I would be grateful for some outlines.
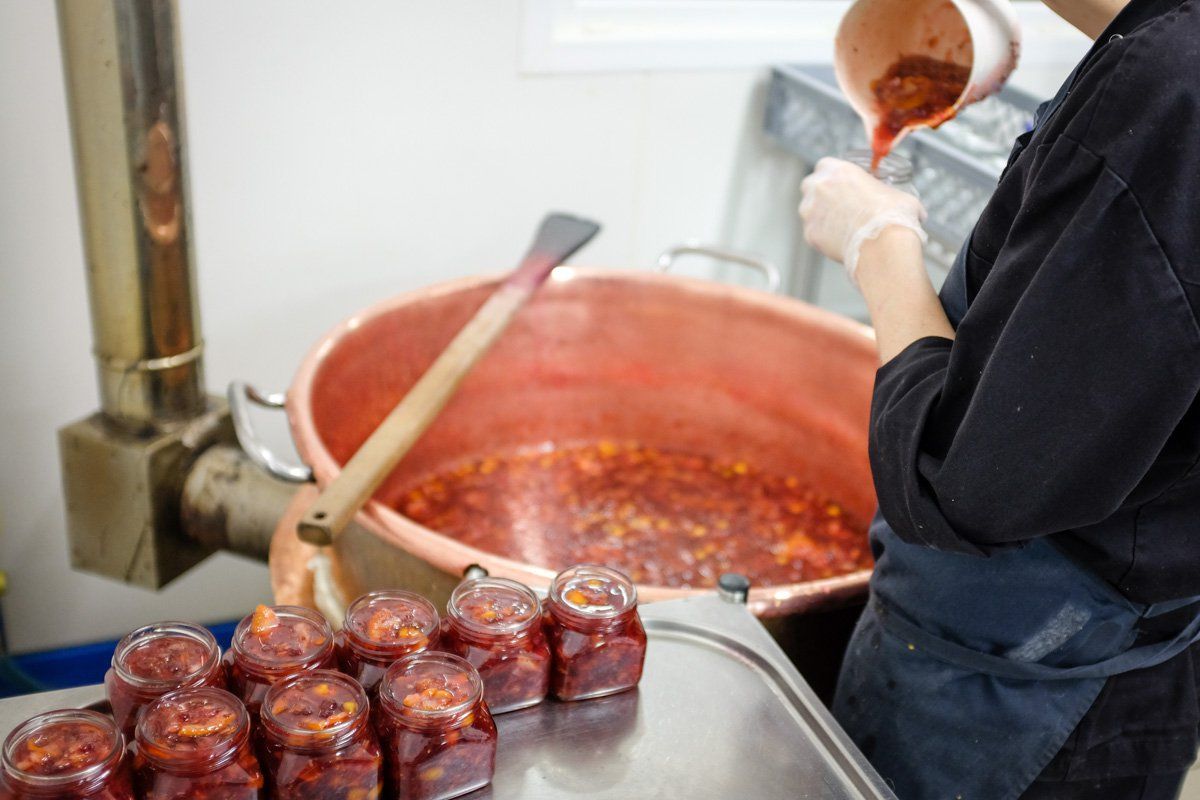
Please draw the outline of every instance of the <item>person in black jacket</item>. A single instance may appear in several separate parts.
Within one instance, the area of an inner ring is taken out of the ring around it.
[[[850,734],[905,800],[947,798],[1174,798],[1197,749],[1200,614],[1200,158],[1200,0],[1063,0],[1047,3],[1097,41],[1029,135],[1022,136],[994,194],[938,298],[923,267],[920,203],[845,162],[826,158],[805,182],[801,211],[809,244],[847,265],[868,303],[881,357],[871,413],[870,454],[880,513],[871,529],[877,562],[870,603],[848,651],[834,710]]]

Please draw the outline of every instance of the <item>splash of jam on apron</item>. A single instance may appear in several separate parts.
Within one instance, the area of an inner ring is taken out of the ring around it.
[[[924,125],[935,127],[952,118],[956,112],[955,104],[966,89],[971,68],[923,55],[905,55],[890,66],[884,75],[872,82],[871,89],[876,101],[879,120],[872,139],[872,172],[890,151],[902,131],[910,127]]]

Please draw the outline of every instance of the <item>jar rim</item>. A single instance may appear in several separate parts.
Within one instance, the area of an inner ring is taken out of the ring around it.
[[[139,746],[139,751],[150,761],[168,770],[180,762],[194,761],[198,764],[215,765],[232,759],[248,739],[250,723],[249,714],[243,702],[229,691],[214,687],[191,687],[169,692],[148,705],[139,716],[135,732],[135,739]],[[159,709],[191,698],[205,698],[223,705],[234,714],[235,718],[231,734],[215,747],[202,751],[179,752],[172,749],[149,730],[149,722]]]
[[[464,581],[454,589],[447,604],[447,613],[453,622],[466,628],[471,632],[488,635],[512,634],[523,631],[537,624],[541,616],[541,603],[535,592],[529,587],[517,581],[505,578],[488,576]],[[531,603],[531,613],[527,616],[507,622],[495,624],[480,623],[473,620],[464,614],[459,605],[468,595],[488,589],[503,589]]]
[[[608,620],[618,617],[637,605],[637,593],[635,584],[629,577],[619,570],[606,566],[590,564],[581,564],[570,567],[557,574],[551,585],[549,597],[555,606],[586,619]],[[567,601],[563,595],[568,583],[574,579],[591,577],[612,582],[621,589],[623,603],[605,608],[592,609],[581,607]]]
[[[378,689],[380,702],[393,717],[418,721],[434,722],[459,715],[475,707],[482,700],[483,690],[482,679],[475,667],[465,659],[449,653],[427,651],[406,656],[393,663],[384,674]],[[462,702],[444,709],[428,710],[407,707],[403,705],[403,698],[396,697],[394,686],[396,679],[424,664],[440,664],[451,671],[467,675],[471,688],[467,698]]]
[[[912,182],[914,174],[913,161],[902,155],[893,151],[888,153],[882,158],[872,174],[881,181],[888,184],[900,184]],[[874,157],[873,151],[866,148],[854,148],[845,152],[844,159],[870,172]]]
[[[280,618],[288,617],[301,619],[314,625],[324,636],[324,642],[311,652],[295,661],[306,663],[312,661],[333,649],[333,633],[328,621],[324,616],[313,610],[299,606],[280,605],[268,607]],[[286,667],[295,662],[283,661],[262,657],[246,649],[242,644],[249,634],[253,616],[253,612],[243,618],[235,628],[230,647],[239,658],[265,669],[270,670]]]
[[[382,600],[400,600],[426,611],[428,615],[426,621],[421,627],[422,634],[428,641],[439,628],[440,618],[436,608],[428,599],[417,593],[405,590],[377,590],[362,595],[352,602],[345,613],[342,629],[355,640],[360,640],[375,648],[408,647],[416,641],[381,642],[370,637],[360,627],[356,613],[363,608]]]
[[[327,746],[335,746],[345,738],[345,734],[355,731],[366,717],[369,709],[369,700],[362,686],[353,678],[335,670],[313,670],[295,675],[273,684],[268,690],[263,700],[260,721],[267,732],[307,739],[328,739]],[[278,719],[274,712],[274,701],[286,690],[304,682],[325,683],[337,683],[353,692],[357,708],[348,719],[329,728],[316,730],[288,725]]]
[[[23,722],[6,737],[0,757],[5,772],[26,785],[47,788],[95,778],[108,770],[123,757],[124,739],[114,720],[107,715],[88,709],[61,709],[39,714]],[[13,758],[16,747],[39,728],[61,722],[82,722],[92,724],[109,734],[110,750],[102,759],[80,770],[52,775],[41,775],[23,770],[16,766]]]
[[[112,668],[124,682],[143,688],[163,688],[181,686],[212,670],[220,662],[220,648],[214,636],[207,628],[193,623],[178,621],[166,621],[143,626],[128,633],[116,646],[111,662]],[[203,664],[192,672],[180,679],[157,679],[138,676],[129,671],[125,665],[125,659],[132,650],[148,641],[167,636],[187,637],[200,642],[206,647],[206,656]]]

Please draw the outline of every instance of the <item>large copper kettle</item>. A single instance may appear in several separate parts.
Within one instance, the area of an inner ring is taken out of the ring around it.
[[[866,451],[871,388],[877,361],[870,329],[809,304],[759,291],[658,274],[565,267],[558,270],[465,383],[446,409],[336,544],[322,553],[295,538],[294,522],[316,489],[302,490],[276,534],[270,563],[277,601],[314,603],[311,557],[318,554],[317,603],[328,608],[370,589],[404,585],[442,603],[469,564],[543,588],[555,572],[544,564],[522,563],[469,547],[409,520],[388,505],[407,484],[448,462],[517,445],[554,441],[630,439],[665,448],[742,457],[764,468],[796,475],[841,501],[858,519],[869,519],[875,504]],[[495,287],[496,277],[472,277],[397,296],[348,318],[322,339],[302,362],[284,401],[296,445],[318,486],[324,486]],[[864,595],[868,570],[823,580],[751,590],[751,607],[762,616],[791,614]],[[641,585],[644,602],[687,595],[692,591]],[[292,468],[293,477],[306,475],[304,468]]]

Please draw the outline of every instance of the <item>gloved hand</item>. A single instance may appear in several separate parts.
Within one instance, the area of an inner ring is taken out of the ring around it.
[[[825,157],[818,162],[814,171],[801,184],[803,198],[799,210],[808,244],[829,258],[844,264],[852,281],[857,283],[856,275],[860,251],[864,243],[877,237],[890,226],[899,226],[913,230],[923,243],[928,239],[920,223],[926,218],[926,212],[916,197],[885,184],[860,167],[846,161]]]

